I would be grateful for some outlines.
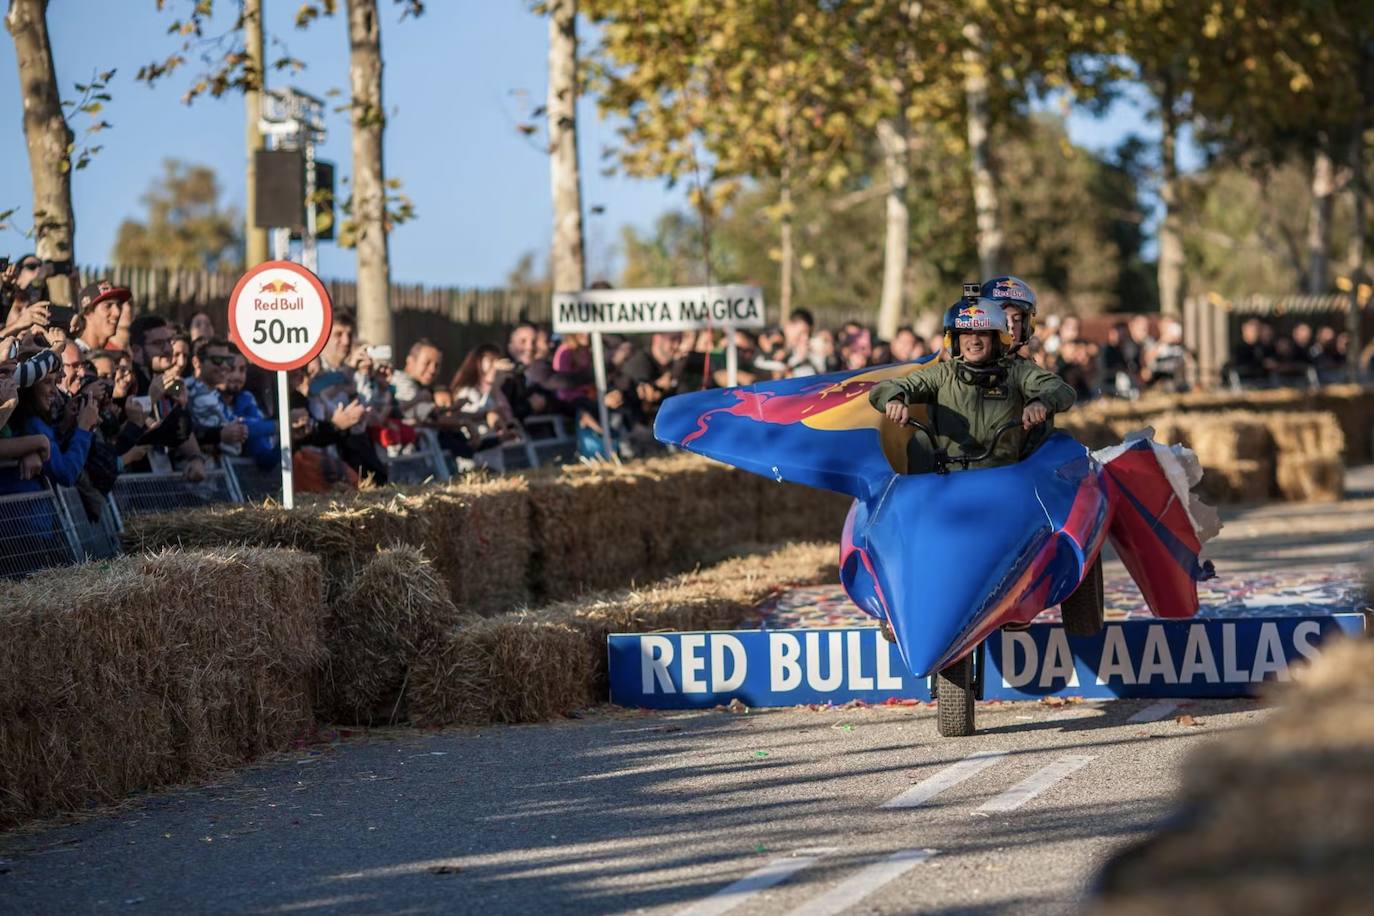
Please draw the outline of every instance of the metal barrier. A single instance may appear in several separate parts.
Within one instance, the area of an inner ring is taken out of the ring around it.
[[[418,438],[416,452],[389,457],[381,447],[377,448],[379,456],[387,467],[389,482],[403,484],[416,484],[431,480],[447,483],[452,477],[448,464],[448,457],[440,445],[437,432],[432,429],[422,428],[417,430]]]
[[[42,569],[73,564],[81,558],[80,547],[70,526],[65,523],[65,514],[56,494],[50,488],[43,491],[0,496],[0,576],[11,578],[22,577]]]
[[[112,495],[114,502],[122,516],[144,513],[172,511],[199,508],[218,503],[233,503],[243,501],[231,472],[221,469],[207,471],[205,481],[192,483],[179,473],[122,474],[118,477]]]
[[[240,501],[258,503],[270,498],[279,501],[282,497],[282,476],[280,467],[274,465],[267,468],[260,467],[254,459],[245,457],[220,458],[221,464],[236,485]]]
[[[56,491],[60,501],[60,507],[65,516],[64,522],[69,525],[80,551],[78,559],[91,560],[112,558],[121,552],[119,533],[122,527],[117,508],[108,497],[102,498],[100,517],[94,521],[90,520],[82,494],[76,488],[58,487]]]

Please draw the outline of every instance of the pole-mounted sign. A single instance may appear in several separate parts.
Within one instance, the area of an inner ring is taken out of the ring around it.
[[[278,373],[278,411],[283,480],[283,505],[289,509],[293,504],[290,432],[288,370],[299,368],[317,357],[327,342],[332,325],[332,304],[327,290],[315,274],[299,265],[283,259],[261,263],[245,273],[235,286],[229,302],[228,323],[230,338],[250,362]]]

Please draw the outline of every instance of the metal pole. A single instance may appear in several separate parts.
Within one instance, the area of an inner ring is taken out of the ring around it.
[[[727,384],[730,388],[738,385],[738,355],[735,331],[732,326],[727,325],[724,332],[727,334],[726,355]]]
[[[283,370],[277,372],[278,390],[278,411],[282,481],[282,504],[285,509],[292,509],[294,504],[293,493],[293,484],[289,386],[288,373]]]
[[[590,333],[593,353],[593,366],[598,394],[597,403],[602,432],[602,437],[607,459],[611,460],[614,455],[609,427],[609,416],[605,402],[607,387],[602,336],[599,331],[594,331]]]
[[[301,263],[312,272],[317,272],[316,208],[314,200],[316,189],[315,141],[311,131],[303,126],[301,135],[305,162],[305,191],[306,195],[305,226],[302,235],[302,256]]]

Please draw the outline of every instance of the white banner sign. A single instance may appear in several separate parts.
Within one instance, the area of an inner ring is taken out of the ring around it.
[[[553,327],[556,333],[583,332],[639,333],[729,327],[740,328],[759,328],[765,325],[765,311],[761,287],[735,284],[707,287],[589,290],[572,293],[555,293],[552,299]]]

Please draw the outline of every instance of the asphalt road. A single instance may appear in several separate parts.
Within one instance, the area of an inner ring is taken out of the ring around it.
[[[980,736],[940,740],[928,707],[656,714],[600,709],[577,721],[426,733],[400,730],[308,749],[240,771],[209,787],[158,794],[76,824],[0,837],[0,913],[601,913],[1062,913],[1071,910],[1104,857],[1157,824],[1167,811],[1188,751],[1224,730],[1243,726],[1265,714],[1254,701],[1211,701],[1172,710],[1136,700],[1099,705],[1006,704],[980,707]]]
[[[1058,914],[1073,910],[1102,860],[1149,830],[1168,813],[1188,753],[1216,734],[1254,722],[1265,713],[1255,701],[1209,701],[1173,708],[1138,700],[1097,705],[988,704],[980,707],[978,737],[940,740],[929,707],[648,714],[602,707],[579,719],[541,725],[421,733],[403,729],[323,744],[239,771],[208,787],[154,794],[71,824],[0,835],[0,913],[142,913],[473,914],[627,912],[713,914],[939,913]],[[1359,561],[1374,540],[1374,467],[1352,472],[1345,503],[1229,509],[1226,530],[1208,551],[1224,574]]]

